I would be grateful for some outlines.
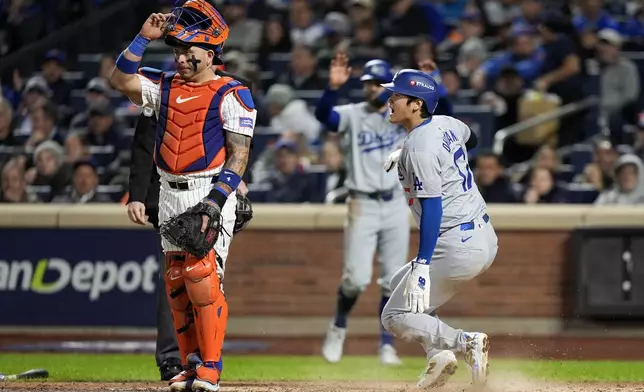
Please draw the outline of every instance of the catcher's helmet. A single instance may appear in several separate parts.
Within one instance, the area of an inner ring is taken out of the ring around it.
[[[382,84],[383,87],[392,92],[422,100],[425,104],[429,113],[433,114],[440,98],[439,85],[429,74],[418,70],[408,69],[402,69],[395,74],[391,83]]]
[[[166,32],[165,39],[166,44],[179,47],[194,46],[215,51],[215,64],[222,64],[221,58],[224,41],[228,38],[229,28],[222,16],[212,4],[207,0],[188,0],[183,5],[174,8],[171,15],[166,22],[164,28]]]
[[[359,80],[363,82],[366,81],[389,82],[392,80],[393,76],[390,65],[386,61],[378,59],[374,59],[367,62],[364,66],[363,73]]]

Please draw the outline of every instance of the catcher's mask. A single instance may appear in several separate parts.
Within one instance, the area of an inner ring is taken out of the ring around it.
[[[188,0],[183,5],[173,8],[171,15],[164,24],[163,28],[165,32],[165,43],[170,46],[184,48],[192,46],[196,46],[206,50],[213,50],[215,55],[212,63],[216,65],[222,64],[221,57],[225,40],[228,39],[229,29],[224,19],[214,6],[207,0]]]

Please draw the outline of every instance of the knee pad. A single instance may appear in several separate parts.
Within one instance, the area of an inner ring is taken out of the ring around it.
[[[200,307],[209,305],[215,302],[221,294],[220,281],[216,271],[216,259],[214,251],[211,251],[205,258],[197,258],[189,254],[184,264],[182,272],[189,297],[194,306]]]

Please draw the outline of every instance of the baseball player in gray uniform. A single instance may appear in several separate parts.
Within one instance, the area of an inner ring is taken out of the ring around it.
[[[394,273],[405,264],[407,258],[410,229],[409,217],[402,189],[394,173],[385,173],[382,168],[390,153],[398,147],[405,134],[404,128],[390,123],[387,100],[391,94],[379,84],[391,81],[392,75],[389,64],[382,60],[372,60],[365,63],[362,79],[365,101],[355,104],[336,106],[337,90],[349,80],[351,72],[346,55],[338,53],[332,61],[330,68],[329,83],[315,110],[316,118],[330,130],[338,133],[347,168],[347,177],[345,184],[349,191],[349,213],[345,226],[343,271],[341,284],[338,290],[336,314],[328,329],[322,350],[323,357],[329,362],[335,363],[341,360],[347,328],[347,319],[359,296],[371,282],[374,253],[378,252],[379,282],[381,289],[380,315],[391,294],[390,280]],[[401,362],[394,347],[393,336],[381,326],[379,356],[381,364],[398,366]]]
[[[487,213],[487,207],[474,181],[468,162],[468,150],[477,145],[476,135],[462,122],[450,116],[433,115],[438,101],[438,86],[435,80],[425,72],[407,69],[398,72],[391,83],[382,85],[393,93],[389,100],[391,123],[402,125],[408,133],[399,152],[394,152],[385,169],[389,170],[394,166],[391,162],[397,160],[398,175],[413,215],[420,231],[420,243],[417,257],[400,269],[392,279],[393,292],[382,314],[382,322],[386,329],[403,340],[419,342],[427,353],[428,363],[419,380],[419,387],[435,387],[444,385],[457,368],[455,353],[463,353],[475,386],[482,386],[487,379],[489,343],[487,334],[465,332],[446,325],[431,313],[453,297],[463,285],[489,268],[498,252],[497,238]]]

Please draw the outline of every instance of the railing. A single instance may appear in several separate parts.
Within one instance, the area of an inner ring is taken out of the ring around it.
[[[565,105],[553,110],[536,116],[524,121],[502,129],[497,132],[494,137],[493,152],[498,155],[502,155],[504,151],[504,146],[507,139],[518,134],[529,130],[543,123],[571,115],[591,108],[599,104],[600,100],[598,96],[591,96],[583,100]]]

